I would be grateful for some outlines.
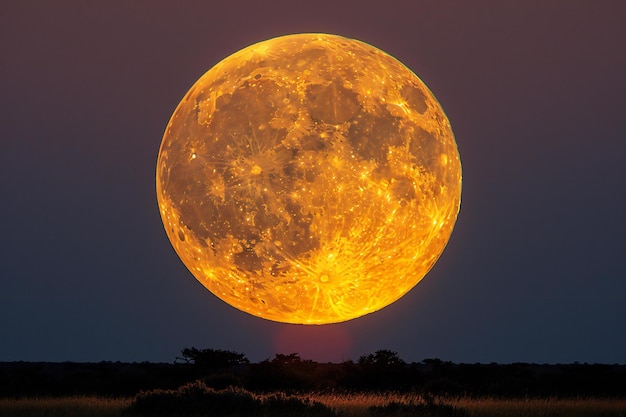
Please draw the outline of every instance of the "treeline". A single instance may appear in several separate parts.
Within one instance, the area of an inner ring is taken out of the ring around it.
[[[244,354],[224,350],[187,348],[183,350],[173,364],[104,362],[96,363],[56,363],[10,362],[0,363],[0,397],[90,395],[119,396],[131,396],[143,391],[157,389],[175,389],[187,383],[200,380],[209,388],[239,387],[256,392],[292,392],[338,390],[347,391],[410,391],[433,396],[456,395],[511,397],[619,397],[626,395],[626,365],[583,364],[547,365],[521,363],[509,364],[457,364],[436,359],[426,359],[420,362],[406,363],[394,351],[384,350],[362,356],[358,360],[339,363],[318,363],[300,358],[298,354],[280,354],[258,363],[250,363]]]

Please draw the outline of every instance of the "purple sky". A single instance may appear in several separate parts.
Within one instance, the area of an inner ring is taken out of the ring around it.
[[[379,349],[392,349],[409,362],[435,357],[457,362],[626,363],[626,24],[626,2],[620,0],[586,1],[404,1],[322,0],[310,3],[287,0],[209,2],[205,1],[7,1],[0,6],[0,220],[0,360],[95,361],[172,361],[183,347],[234,349],[257,361],[282,353],[300,352],[303,358],[325,361],[352,359]],[[182,265],[166,237],[157,208],[154,182],[156,158],[165,126],[180,99],[199,76],[224,57],[248,45],[274,36],[300,32],[328,32],[359,39],[393,54],[421,77],[443,105],[455,131],[463,165],[463,201],[455,232],[437,265],[408,295],[380,312],[346,323],[319,327],[284,325],[255,318],[230,307],[205,290]]]

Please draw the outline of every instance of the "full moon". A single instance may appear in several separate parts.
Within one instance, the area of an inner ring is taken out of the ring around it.
[[[461,166],[457,147],[449,121],[432,93],[412,71],[389,54],[360,41],[329,34],[298,34],[275,38],[251,45],[222,60],[202,76],[185,95],[169,121],[159,151],[156,174],[156,186],[159,209],[169,240],[185,265],[200,283],[223,301],[247,313],[274,321],[302,324],[325,324],[350,320],[381,309],[408,293],[436,263],[450,238],[459,210],[461,194]]]

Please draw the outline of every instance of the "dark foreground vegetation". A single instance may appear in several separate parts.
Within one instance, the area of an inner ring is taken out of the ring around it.
[[[313,392],[296,394],[274,393],[254,393],[241,388],[230,387],[222,390],[216,390],[207,386],[200,381],[182,386],[176,390],[156,390],[139,393],[131,405],[124,410],[124,414],[129,417],[146,416],[218,416],[229,417],[238,416],[277,417],[335,417],[352,415],[357,416],[402,416],[407,415],[447,417],[465,417],[469,415],[465,410],[430,397],[412,396],[400,396],[396,393],[389,396],[376,395],[364,396],[330,393],[325,394]]]
[[[407,363],[394,352],[385,349],[360,357],[357,362],[321,363],[301,359],[298,354],[282,355],[257,363],[250,363],[244,354],[222,350],[189,348],[183,350],[173,363],[40,363],[22,362],[0,363],[0,416],[121,416],[125,417],[162,416],[284,417],[291,416],[313,417],[442,416],[455,417],[478,416],[626,416],[626,365],[577,364],[557,365],[525,364],[457,364],[430,358],[416,363]],[[84,412],[66,412],[80,409]]]
[[[241,388],[231,387],[221,390],[216,390],[207,386],[200,381],[182,386],[176,390],[154,390],[140,393],[125,411],[127,415],[165,416],[180,415],[239,416],[278,417],[295,415],[305,417],[332,417],[336,415],[330,408],[308,397],[300,397],[286,394],[281,392],[263,395],[254,393]]]
[[[436,359],[428,359],[415,363],[405,363],[394,351],[382,350],[361,357],[357,362],[321,363],[301,359],[298,354],[282,355],[257,363],[250,363],[243,354],[221,350],[186,348],[174,363],[121,363],[117,362],[71,363],[0,362],[0,398],[44,396],[97,395],[113,397],[129,397],[148,390],[175,390],[188,383],[200,380],[208,387],[218,390],[230,387],[236,387],[259,393],[319,391],[338,390],[363,392],[389,391],[400,392],[414,392],[434,396],[515,397],[520,398],[563,397],[626,397],[626,365],[586,364],[547,365],[522,363],[508,364],[457,364]]]

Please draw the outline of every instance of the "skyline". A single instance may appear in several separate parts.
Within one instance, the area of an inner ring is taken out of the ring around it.
[[[478,7],[459,1],[428,2],[322,1],[314,9],[275,0],[260,5],[234,1],[215,5],[186,1],[174,6],[164,2],[5,2],[0,18],[2,150],[0,154],[1,217],[5,223],[0,252],[0,361],[171,361],[186,347],[225,349],[244,353],[254,362],[282,353],[298,352],[303,359],[338,362],[383,349],[393,350],[409,363],[431,357],[455,362],[626,363],[626,220],[626,116],[626,59],[622,44],[626,36],[626,3],[573,1],[564,3],[482,1]],[[449,118],[459,149],[463,171],[462,203],[455,229],[439,261],[420,283],[400,300],[376,313],[344,323],[311,327],[281,324],[252,317],[225,304],[203,288],[184,267],[168,241],[158,211],[155,190],[156,158],[165,128],[174,109],[189,87],[215,63],[245,46],[282,34],[323,31],[357,39],[390,53],[414,71],[434,93]]]

